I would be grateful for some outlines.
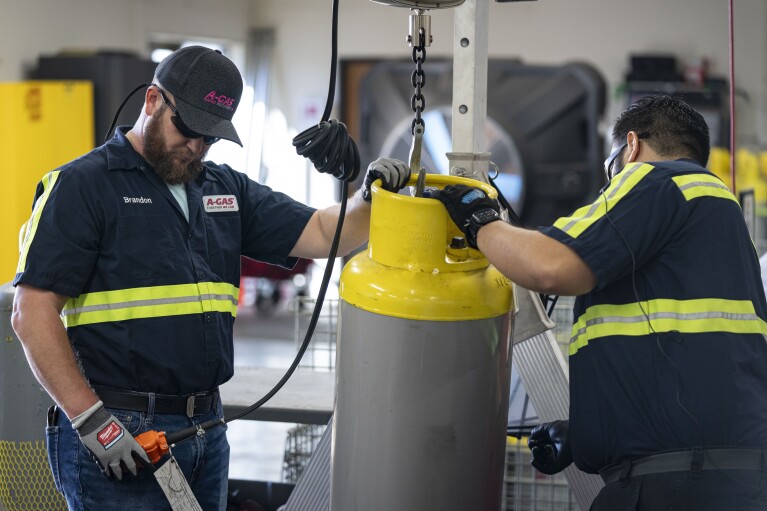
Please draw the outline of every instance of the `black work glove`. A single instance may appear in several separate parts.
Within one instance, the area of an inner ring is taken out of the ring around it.
[[[397,192],[406,185],[410,177],[411,172],[408,166],[403,162],[399,160],[390,158],[379,158],[369,165],[364,179],[362,197],[364,201],[370,204],[372,200],[371,187],[372,183],[378,179],[381,179],[383,189],[393,192]]]
[[[497,200],[489,198],[481,189],[458,184],[446,186],[443,190],[434,190],[430,196],[439,200],[444,204],[449,215],[458,228],[463,232],[470,247],[477,249],[476,239],[479,228],[493,221],[500,219],[500,208]]]
[[[569,429],[569,420],[559,420],[553,422],[541,424],[533,429],[528,441],[528,446],[532,453],[531,465],[539,471],[549,476],[560,472],[569,466],[573,461],[568,437]]]

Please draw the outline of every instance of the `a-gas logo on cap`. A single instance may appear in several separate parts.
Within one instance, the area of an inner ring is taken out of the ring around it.
[[[216,91],[211,91],[205,96],[204,100],[210,103],[227,109],[228,110],[232,110],[234,106],[235,99],[228,97],[224,95],[217,95]]]
[[[213,196],[203,196],[203,204],[205,211],[209,213],[214,212],[225,212],[238,211],[239,209],[236,196],[232,195],[215,195]]]

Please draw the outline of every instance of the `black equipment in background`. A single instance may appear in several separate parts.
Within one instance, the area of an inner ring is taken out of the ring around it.
[[[94,147],[101,145],[115,113],[126,96],[138,85],[151,82],[157,63],[128,52],[99,52],[89,53],[63,53],[56,55],[39,57],[37,65],[30,73],[30,79],[88,80],[94,83],[94,94],[95,134]],[[118,119],[117,125],[132,125],[137,118],[145,96],[137,93],[127,102]]]
[[[486,142],[492,160],[499,168],[497,184],[527,226],[546,225],[595,198],[603,183],[604,140],[598,129],[605,107],[605,84],[600,74],[591,66],[579,62],[557,66],[529,65],[516,60],[492,60],[488,61],[488,88]],[[412,62],[385,61],[374,64],[360,82],[359,134],[358,141],[362,161],[372,161],[381,155],[407,161],[412,138],[411,131]],[[433,59],[423,64],[426,81],[423,94],[427,102],[423,112],[425,128],[421,163],[429,173],[449,174],[446,152],[451,152],[452,61]]]

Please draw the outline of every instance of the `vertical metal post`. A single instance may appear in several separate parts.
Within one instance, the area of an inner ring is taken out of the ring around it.
[[[462,5],[455,8],[454,25],[454,56],[452,122],[453,152],[447,154],[450,164],[450,174],[488,182],[487,174],[489,155],[486,151],[485,131],[487,111],[487,69],[489,10],[490,0],[466,0]]]
[[[467,0],[455,9],[452,124],[453,152],[447,154],[450,164],[450,174],[488,182],[488,164],[490,153],[486,152],[485,132],[487,112],[487,86],[489,11],[490,0]],[[519,310],[515,324],[513,358],[531,401],[543,421],[567,418],[569,413],[569,380],[567,368],[550,330],[552,325],[536,294],[515,285]],[[599,476],[584,474],[573,465],[564,472],[581,509],[587,509],[603,485]]]

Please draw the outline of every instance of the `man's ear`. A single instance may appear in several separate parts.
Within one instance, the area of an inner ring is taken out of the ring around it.
[[[144,113],[148,116],[152,116],[155,112],[161,108],[162,104],[162,98],[160,94],[155,87],[149,86],[146,91],[145,94]]]
[[[627,146],[625,153],[624,162],[625,164],[632,163],[638,160],[640,149],[639,137],[635,131],[629,131],[626,136],[626,140]]]

